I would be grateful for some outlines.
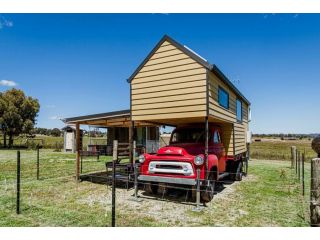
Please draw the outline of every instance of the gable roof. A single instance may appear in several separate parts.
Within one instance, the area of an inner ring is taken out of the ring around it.
[[[167,35],[164,35],[160,41],[158,43],[152,50],[138,67],[133,73],[127,80],[127,82],[131,83],[131,82],[134,78],[153,55],[164,42],[167,41],[194,60],[201,65],[218,76],[224,83],[232,89],[235,93],[241,97],[243,101],[250,105],[250,103],[243,95],[234,85],[222,72],[216,65],[210,63],[190,49],[185,46],[182,45]]]

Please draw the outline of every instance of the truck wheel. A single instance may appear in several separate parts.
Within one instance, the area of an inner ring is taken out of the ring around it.
[[[149,194],[153,194],[156,195],[158,191],[158,184],[156,183],[146,183],[145,187],[145,191]]]
[[[215,181],[210,180],[207,186],[204,187],[201,192],[201,198],[202,202],[209,202],[213,199],[214,195],[215,183]]]
[[[242,180],[243,170],[243,163],[244,162],[240,161],[239,162],[237,165],[237,169],[235,175],[235,181],[240,181]]]

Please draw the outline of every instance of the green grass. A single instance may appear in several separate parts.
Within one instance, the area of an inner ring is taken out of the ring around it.
[[[202,215],[203,221],[200,225],[223,226],[309,226],[308,203],[309,190],[310,168],[306,166],[306,195],[302,198],[301,191],[301,186],[297,182],[295,173],[288,167],[290,163],[286,162],[264,161],[255,160],[250,162],[250,174],[247,180],[236,186],[236,193],[231,197],[224,198],[212,206],[212,211],[209,211]]]
[[[27,138],[24,136],[19,136],[14,138],[14,147],[22,147],[35,148],[35,147],[38,143],[42,144],[43,148],[50,149],[63,149],[64,139],[63,137],[58,137],[41,135],[37,135],[34,139],[29,139],[27,142]],[[83,148],[86,149],[91,139],[91,144],[106,144],[106,138],[100,137],[93,137],[89,138],[88,136],[84,136],[83,139]],[[1,134],[0,137],[0,146],[3,146],[3,138]],[[8,144],[8,139],[7,142]]]
[[[224,190],[209,203],[207,208],[201,213],[192,212],[193,205],[187,206],[179,203],[155,200],[145,200],[140,205],[129,200],[131,192],[124,189],[117,189],[117,226],[308,226],[308,190],[304,199],[301,195],[300,186],[295,179],[295,173],[289,167],[289,161],[276,161],[254,160],[250,162],[250,174],[244,181],[231,184],[232,191]],[[16,151],[10,150],[0,150],[0,226],[110,226],[111,218],[111,190],[109,186],[86,182],[76,183],[74,179],[75,163],[75,155],[42,149],[40,153],[40,180],[36,181],[36,152],[29,150],[21,151],[22,170],[21,203],[21,215],[15,215],[15,185],[16,163]],[[92,172],[105,170],[105,161],[110,161],[110,157],[102,157],[99,162],[94,158],[86,158],[84,164],[84,172]],[[310,168],[306,165],[306,189],[309,190]],[[155,214],[155,208],[163,210]]]
[[[306,151],[306,159],[309,160],[315,157],[315,152],[312,150],[311,145],[311,141],[309,140],[297,140],[293,141],[285,140],[282,141],[278,139],[274,141],[267,141],[264,139],[262,139],[262,142],[255,142],[254,140],[250,146],[250,153],[251,157],[257,159],[286,160],[290,160],[291,158],[291,151],[290,147],[292,146],[296,146],[298,150],[302,152]]]

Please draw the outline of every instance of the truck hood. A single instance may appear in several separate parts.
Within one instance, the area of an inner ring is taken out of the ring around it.
[[[201,146],[204,144],[185,143],[183,144],[176,144],[165,147],[160,148],[157,153],[157,155],[177,155],[181,156],[189,154],[192,155],[197,155],[203,153],[204,146]]]

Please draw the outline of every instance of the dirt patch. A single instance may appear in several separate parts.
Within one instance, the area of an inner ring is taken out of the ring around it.
[[[242,182],[232,182],[224,184],[224,189],[220,191],[215,195],[213,200],[199,213],[194,213],[193,210],[195,206],[194,202],[186,201],[186,195],[179,193],[181,195],[176,198],[172,196],[147,195],[143,189],[139,191],[139,201],[136,201],[133,196],[135,190],[117,189],[116,192],[116,210],[122,215],[130,217],[130,215],[138,215],[139,217],[152,218],[161,225],[168,226],[198,226],[202,225],[202,220],[203,214],[207,214],[217,208],[221,202],[229,201],[231,199],[237,199],[235,196],[237,187],[243,183],[256,180],[255,176],[250,175],[244,178]],[[96,194],[97,192],[84,198],[79,199],[79,203],[91,207],[98,204],[107,210],[111,208],[111,190],[109,186],[105,193]],[[228,212],[230,221],[235,221],[238,217],[248,214],[243,210],[239,209],[236,211],[232,211]]]

